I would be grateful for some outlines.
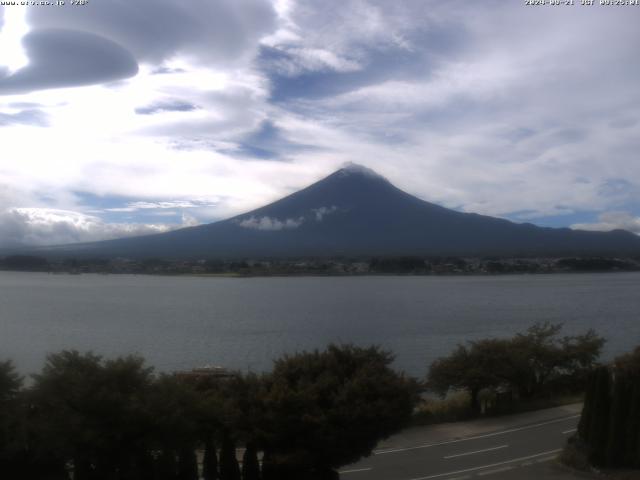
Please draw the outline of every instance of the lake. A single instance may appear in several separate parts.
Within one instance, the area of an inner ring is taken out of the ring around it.
[[[353,342],[360,345],[379,344],[396,352],[396,367],[416,376],[424,376],[431,361],[449,352],[458,343],[477,338],[513,335],[537,321],[564,322],[566,335],[592,328],[607,338],[606,359],[640,344],[640,273],[421,277],[394,276],[245,278],[173,277],[122,275],[55,275],[43,273],[0,272],[0,359],[12,358],[23,374],[40,370],[46,354],[64,349],[90,350],[108,356],[138,352],[159,370],[167,371],[211,364],[236,369],[258,371],[269,369],[273,359],[284,353],[323,347],[330,342]]]

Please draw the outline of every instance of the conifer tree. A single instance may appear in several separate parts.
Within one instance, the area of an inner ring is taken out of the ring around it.
[[[205,449],[203,461],[203,476],[204,480],[219,480],[218,461],[215,440],[212,438],[205,442]]]
[[[178,463],[178,480],[199,480],[197,461],[197,457],[193,448],[185,447],[180,452]]]
[[[223,436],[220,458],[220,480],[241,480],[241,472],[237,461],[235,444],[229,433],[225,432]]]
[[[605,462],[607,466],[615,467],[622,466],[625,449],[625,445],[627,440],[625,433],[628,417],[630,390],[630,383],[627,376],[620,372],[616,375],[613,383],[612,396],[607,437],[607,447],[605,457]]]
[[[175,454],[171,451],[163,450],[159,457],[156,461],[157,467],[157,476],[158,480],[177,480],[177,464]]]
[[[577,430],[579,437],[584,440],[588,440],[590,431],[593,413],[593,403],[595,396],[597,370],[589,373],[587,380],[585,396],[582,411]]]
[[[246,447],[243,457],[242,472],[242,480],[260,480],[260,469],[257,454],[257,450],[255,445],[253,442],[249,442]]]
[[[602,466],[605,462],[605,455],[607,443],[609,414],[610,408],[610,373],[608,367],[601,367],[596,371],[595,379],[593,404],[593,413],[590,419],[590,423],[586,440],[589,447],[589,458],[592,464]]]
[[[634,468],[640,468],[640,373],[632,378],[632,383],[630,399],[630,407],[628,417],[626,424],[627,429],[626,434],[626,441],[624,461],[627,466]]]

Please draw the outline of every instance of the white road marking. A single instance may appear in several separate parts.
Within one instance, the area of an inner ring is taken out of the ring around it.
[[[510,466],[506,466],[504,467],[503,467],[491,470],[480,472],[479,471],[478,476],[482,476],[499,473],[502,472],[511,470],[515,468],[516,467]]]
[[[447,476],[470,472],[499,466],[504,465],[511,463],[527,460],[538,457],[552,454],[557,453],[561,451],[561,449],[557,449],[555,450],[547,451],[532,455],[518,458],[481,466],[450,472],[421,477],[417,477],[410,480],[425,480]]]
[[[576,429],[578,428],[572,428],[574,429],[570,429],[562,432],[562,434],[567,434],[572,433],[578,430]]]
[[[355,469],[339,471],[340,474],[344,474],[361,472],[368,471],[372,470],[372,468],[362,468],[360,469]]]
[[[464,456],[496,450],[506,448],[510,445],[500,445],[502,446],[493,447],[475,451],[451,455],[443,457],[445,459],[449,459]]]
[[[571,416],[527,426],[510,429],[492,433],[473,436],[460,439],[408,447],[374,451],[373,454],[377,455],[393,453],[433,447],[436,446],[452,444],[467,441],[496,436],[539,427],[562,422],[580,417],[580,414]]]
[[[552,457],[547,457],[535,460],[535,463],[541,463],[551,461],[555,459],[555,456],[550,456]]]

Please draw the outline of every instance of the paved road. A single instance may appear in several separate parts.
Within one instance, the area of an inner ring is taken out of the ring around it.
[[[393,437],[379,446],[372,456],[341,470],[341,480],[461,480],[486,478],[490,480],[556,478],[573,478],[556,465],[555,458],[565,443],[568,436],[574,432],[579,419],[580,405],[571,405],[547,410],[492,419],[441,425],[411,429]]]

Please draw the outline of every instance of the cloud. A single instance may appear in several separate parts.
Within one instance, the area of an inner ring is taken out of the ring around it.
[[[628,231],[640,235],[640,217],[639,217],[628,212],[624,212],[606,212],[598,215],[598,221],[593,223],[580,223],[571,225],[572,229],[580,230],[601,231],[609,231],[617,229],[627,230]]]
[[[0,127],[11,125],[27,125],[43,127],[48,125],[48,116],[43,110],[32,108],[21,110],[15,113],[6,113],[0,112]]]
[[[150,115],[165,112],[187,112],[199,109],[200,107],[189,102],[178,100],[170,100],[166,101],[160,101],[144,107],[139,107],[135,109],[135,113],[142,115]]]
[[[257,217],[253,216],[240,220],[235,221],[240,227],[266,231],[276,231],[288,229],[295,229],[301,226],[306,221],[312,221],[321,222],[325,217],[338,211],[338,206],[327,207],[323,206],[318,208],[310,210],[309,214],[294,218],[280,219],[267,216]]]
[[[192,217],[183,216],[181,224],[106,223],[98,217],[71,211],[42,208],[11,208],[0,213],[0,247],[31,246],[48,245],[95,241],[164,232],[185,226],[191,226],[198,223]]]
[[[174,200],[175,201],[167,201],[151,202],[143,201],[131,202],[123,207],[106,208],[105,211],[114,212],[135,212],[141,210],[153,210],[176,209],[188,209],[208,207],[214,206],[217,204],[207,201]]]
[[[290,140],[282,129],[281,129],[270,120],[265,120],[254,130],[246,134],[241,134],[235,137],[230,137],[230,145],[224,146],[220,150],[225,153],[249,159],[258,159],[280,161],[289,161],[291,153],[307,150],[312,151],[316,149],[313,145],[298,143]]]
[[[322,207],[315,209],[312,210],[315,215],[315,220],[319,222],[322,221],[325,216],[333,213],[337,211],[338,207],[334,205],[335,206],[327,207]]]
[[[218,0],[214,1],[190,0],[147,0],[125,1],[119,0],[115,2],[95,2],[88,8],[58,8],[54,9],[32,8],[29,12],[28,21],[34,28],[66,28],[90,31],[119,43],[131,51],[139,62],[158,64],[179,56],[196,58],[212,66],[236,64],[245,60],[252,52],[261,37],[275,28],[276,15],[271,3],[266,0]]]
[[[183,68],[173,68],[165,66],[160,66],[162,67],[155,68],[152,72],[152,74],[157,75],[164,75],[171,74],[184,73],[187,71]]]
[[[304,221],[304,217],[294,218],[290,218],[282,220],[265,216],[257,218],[253,216],[242,220],[235,221],[240,227],[264,231],[276,231],[288,229],[295,229],[301,226]]]
[[[135,59],[127,50],[110,40],[91,33],[59,29],[33,30],[24,37],[23,42],[29,58],[29,64],[12,74],[0,79],[0,95],[29,92],[34,90],[96,84],[127,78],[135,75],[139,69]]]
[[[615,8],[530,9],[491,0],[478,4],[464,1],[426,2],[422,0],[286,1],[232,1],[117,0],[79,9],[25,9],[33,35],[42,27],[90,31],[132,53],[141,68],[137,75],[125,81],[76,89],[28,92],[2,104],[0,182],[29,189],[52,201],[12,201],[11,207],[48,206],[90,212],[92,201],[67,201],[71,192],[82,191],[121,201],[101,209],[100,216],[126,222],[152,222],[153,209],[136,208],[129,204],[175,198],[220,198],[219,202],[196,211],[202,221],[234,216],[304,187],[351,160],[366,164],[403,189],[426,200],[463,210],[514,218],[542,219],[562,215],[559,225],[586,223],[598,212],[627,211],[637,217],[640,197],[640,138],[636,132],[640,114],[640,92],[631,79],[640,77],[640,65],[633,47],[640,39],[636,16]],[[24,110],[40,110],[49,127],[36,130],[17,113]],[[117,214],[104,208],[128,208]],[[315,214],[307,212],[306,222],[314,221]]]
[[[304,0],[299,2],[290,2],[281,14],[283,19],[280,29],[273,35],[264,40],[260,60],[274,85],[272,99],[279,102],[300,98],[326,97],[350,91],[360,87],[394,79],[426,78],[442,56],[453,56],[466,32],[453,21],[438,13],[435,5],[413,1],[391,2],[370,0],[344,3],[336,0],[321,3],[311,0]]]

